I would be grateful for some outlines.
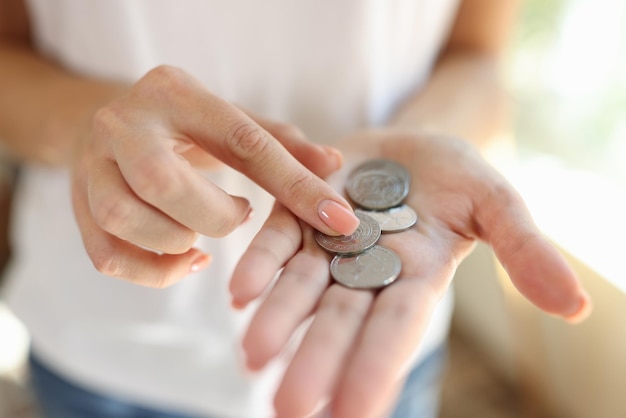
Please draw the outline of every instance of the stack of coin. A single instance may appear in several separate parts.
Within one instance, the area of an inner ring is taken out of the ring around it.
[[[367,162],[357,167],[348,177],[346,191],[349,197],[357,207],[355,213],[361,222],[356,231],[348,236],[328,236],[316,230],[315,238],[320,246],[335,255],[330,266],[331,275],[335,281],[350,288],[373,289],[385,286],[396,280],[401,270],[401,261],[398,255],[390,249],[376,244],[382,232],[398,232],[411,228],[417,221],[417,214],[409,207],[402,204],[409,192],[410,175],[404,167],[390,160],[376,159]]]

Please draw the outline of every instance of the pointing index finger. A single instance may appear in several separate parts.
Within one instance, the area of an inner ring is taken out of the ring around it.
[[[181,95],[180,106],[175,106],[175,112],[185,112],[173,119],[184,125],[177,127],[193,139],[193,141],[232,167],[246,175],[274,196],[300,218],[322,232],[335,235],[340,234],[348,235],[355,231],[359,222],[347,201],[327,183],[309,170],[287,151],[280,142],[237,107],[203,90],[193,89],[191,95]]]
[[[293,157],[276,139],[242,113],[238,115],[239,119],[222,128],[222,144],[224,161],[245,174],[267,190],[298,216],[317,229],[328,233],[349,235],[358,227],[358,220],[352,211],[348,202],[325,182],[314,174]],[[239,112],[234,107],[226,111]]]

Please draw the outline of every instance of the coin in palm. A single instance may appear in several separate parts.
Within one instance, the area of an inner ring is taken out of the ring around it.
[[[346,190],[349,197],[359,206],[368,209],[376,210],[387,209],[399,205],[408,195],[410,183],[410,174],[404,167],[394,161],[383,159],[375,159],[362,164],[353,170],[347,179]]]
[[[410,207],[406,205],[402,205],[388,209],[379,211],[356,209],[354,213],[362,213],[370,216],[377,220],[381,228],[382,232],[400,232],[409,229],[417,223],[418,217],[415,211]]]
[[[376,220],[370,216],[364,213],[355,213],[359,219],[360,223],[356,231],[350,235],[330,236],[317,231],[315,233],[315,239],[320,246],[330,252],[343,255],[356,254],[364,251],[373,246],[379,240],[381,233],[380,226]]]
[[[398,255],[390,249],[379,245],[375,245],[370,249],[360,254],[352,256],[342,256],[338,255],[333,258],[330,265],[331,275],[335,281],[349,288],[366,289],[376,289],[389,285],[397,279],[401,271],[401,261]]]

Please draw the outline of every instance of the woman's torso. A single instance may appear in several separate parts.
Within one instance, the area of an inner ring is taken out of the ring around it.
[[[368,126],[383,124],[399,103],[426,80],[453,16],[457,0],[349,0],[333,2],[318,1],[186,0],[29,0],[36,44],[41,51],[71,71],[84,75],[132,82],[160,63],[179,66],[201,80],[213,93],[263,115],[300,126],[311,140],[330,143],[349,132]],[[250,197],[257,214],[254,221],[222,240],[202,238],[198,243],[214,255],[211,267],[166,290],[148,289],[98,275],[84,252],[71,210],[68,172],[25,165],[16,196],[13,235],[15,254],[7,296],[13,308],[30,328],[37,353],[68,376],[88,386],[153,404],[228,417],[258,417],[260,408],[268,408],[274,380],[280,372],[280,363],[253,378],[241,370],[238,341],[250,312],[239,314],[231,311],[227,283],[234,264],[268,212],[272,198],[243,177],[227,169],[206,175],[231,193]],[[450,307],[448,302],[438,309],[424,344],[426,350],[444,339]]]

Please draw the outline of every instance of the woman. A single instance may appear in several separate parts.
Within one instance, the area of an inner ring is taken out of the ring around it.
[[[474,0],[367,2],[207,1],[2,0],[0,135],[23,166],[15,207],[14,254],[6,298],[31,331],[33,383],[46,417],[124,416],[290,417],[332,413],[332,417],[435,416],[438,377],[451,306],[447,290],[457,264],[480,238],[491,244],[519,289],[542,309],[575,321],[586,317],[591,303],[563,259],[539,234],[517,193],[474,151],[498,128],[501,107],[497,68],[514,12],[512,2]],[[312,227],[328,234],[350,234],[359,222],[340,192],[345,173],[359,161],[380,157],[393,159],[408,167],[413,180],[408,201],[421,218],[415,229],[383,239],[402,257],[403,271],[397,282],[378,293],[350,290],[329,282],[327,256],[311,243]],[[263,294],[261,306],[240,310]],[[274,286],[271,280],[284,265],[285,269]],[[273,196],[278,202],[268,217]]]

